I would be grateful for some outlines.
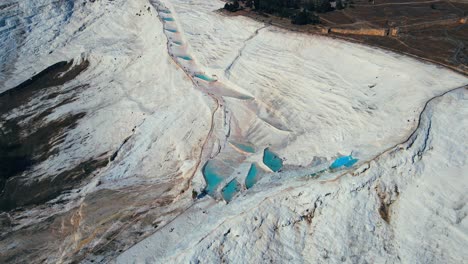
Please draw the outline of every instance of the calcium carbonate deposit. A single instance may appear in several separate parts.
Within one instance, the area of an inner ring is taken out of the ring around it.
[[[97,1],[9,0],[0,5],[0,130],[0,146],[16,152],[0,152],[0,156],[8,166],[19,163],[17,171],[3,171],[0,222],[0,262],[5,263],[337,263],[464,263],[468,258],[468,172],[468,78],[450,70],[385,50],[321,36],[292,32],[240,16],[227,16],[218,10],[225,4],[218,0],[132,0]],[[23,145],[38,146],[30,153]]]

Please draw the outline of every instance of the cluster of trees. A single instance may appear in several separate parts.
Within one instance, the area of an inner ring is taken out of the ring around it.
[[[243,9],[247,7],[249,8],[253,8],[254,6],[254,1],[252,0],[236,0],[229,3],[229,2],[225,4],[224,9],[229,10],[227,11],[234,12]]]
[[[303,9],[297,13],[293,16],[291,18],[291,22],[294,24],[300,25],[313,24],[318,24],[320,21],[319,15],[313,12],[309,12],[307,9]]]
[[[346,0],[254,0],[255,9],[260,10],[267,12],[272,13],[280,12],[285,9],[304,9],[308,11],[322,13],[328,12],[337,9],[342,9],[347,7],[350,1]]]
[[[229,11],[232,12],[238,11],[240,8],[239,2],[237,1],[235,1],[231,3],[226,3],[224,7],[224,9]]]
[[[233,12],[248,7],[257,11],[276,15],[278,16],[291,18],[292,23],[301,25],[313,23],[314,24],[319,23],[319,17],[316,13],[323,13],[332,11],[336,9],[342,9],[348,7],[348,0],[234,0],[234,1],[227,3],[224,8],[229,11]]]

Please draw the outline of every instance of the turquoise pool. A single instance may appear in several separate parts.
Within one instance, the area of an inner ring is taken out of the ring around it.
[[[174,19],[170,17],[163,17],[163,20],[166,21],[174,21]]]
[[[242,143],[232,142],[233,141],[229,142],[234,145],[236,148],[240,149],[245,152],[251,153],[255,153],[255,148],[252,144],[246,143]]]
[[[216,81],[216,80],[204,74],[195,74],[195,78],[196,77],[203,80],[210,82],[212,82]]]
[[[222,195],[224,200],[228,202],[230,202],[234,196],[240,189],[240,184],[236,181],[238,180],[233,180],[227,184],[222,190]]]
[[[175,29],[170,29],[166,28],[165,30],[166,30],[173,33],[177,33],[178,31]]]
[[[216,190],[218,185],[222,182],[223,178],[221,175],[217,174],[216,169],[218,169],[214,166],[212,161],[208,161],[203,168],[203,174],[207,185],[206,187],[206,191],[207,193],[212,195]]]
[[[275,172],[277,172],[282,168],[283,164],[283,163],[282,159],[278,157],[275,153],[269,150],[269,148],[266,148],[264,151],[263,159],[263,163]]]
[[[189,56],[178,56],[178,58],[182,58],[181,59],[189,61],[193,59]]]
[[[256,164],[252,164],[250,168],[246,178],[245,181],[245,185],[247,189],[249,189],[258,181],[257,176],[258,172],[258,168]]]
[[[343,166],[348,168],[353,166],[358,160],[359,159],[354,159],[350,154],[349,156],[345,156],[338,158],[330,165],[330,169],[334,169],[338,168],[343,167]]]

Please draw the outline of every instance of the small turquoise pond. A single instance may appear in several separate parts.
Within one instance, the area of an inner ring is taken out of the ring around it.
[[[170,29],[166,28],[165,30],[166,30],[173,33],[177,33],[177,30],[175,29]]]
[[[173,43],[179,45],[179,46],[182,45],[182,42],[178,41],[173,41]]]
[[[222,195],[225,201],[229,202],[230,201],[231,201],[235,194],[240,190],[240,186],[238,182],[235,180],[233,180],[227,184],[222,190]]]
[[[162,13],[168,14],[172,13],[168,10],[161,10]]]
[[[189,56],[177,56],[180,58],[184,60],[185,60],[189,61],[193,59]]]
[[[245,144],[234,142],[229,142],[232,144],[237,148],[245,152],[251,153],[255,153],[255,147],[251,144],[245,143]]]
[[[263,159],[263,163],[275,172],[277,172],[282,168],[283,164],[283,163],[282,159],[278,157],[275,153],[269,150],[269,148],[266,148],[264,151]]]
[[[213,194],[217,188],[218,185],[222,182],[223,178],[222,176],[217,174],[216,172],[216,168],[211,161],[208,161],[205,165],[203,169],[203,175],[204,175],[207,186],[206,187],[206,192],[209,194]]]
[[[204,74],[195,74],[195,78],[196,77],[209,82],[213,82],[216,81],[216,80]]]
[[[345,156],[338,158],[331,164],[330,169],[334,169],[339,168],[343,166],[348,168],[353,166],[358,160],[359,159],[354,159],[350,154],[349,156]]]
[[[249,189],[257,182],[257,178],[258,168],[256,164],[252,164],[250,168],[246,178],[245,181],[245,185],[247,189]]]
[[[163,20],[166,21],[174,21],[174,19],[170,17],[164,17]]]

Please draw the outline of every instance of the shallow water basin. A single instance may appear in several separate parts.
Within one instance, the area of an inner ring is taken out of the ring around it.
[[[255,153],[255,148],[252,144],[246,143],[240,143],[231,141],[230,143],[235,147],[241,150],[242,151],[249,153]]]
[[[283,164],[283,163],[282,159],[278,157],[275,153],[269,150],[269,148],[266,148],[264,151],[263,159],[263,163],[271,169],[272,171],[277,172],[282,168]]]
[[[258,172],[258,168],[256,164],[252,164],[250,168],[246,178],[245,181],[245,185],[247,189],[250,189],[258,181],[257,176]]]
[[[213,194],[216,190],[218,185],[222,182],[223,178],[224,177],[217,173],[217,167],[213,165],[213,161],[208,161],[203,168],[203,174],[207,185],[205,189],[208,194]]]
[[[345,156],[337,158],[330,166],[330,169],[334,169],[339,168],[344,166],[345,167],[349,168],[353,166],[358,160],[359,159],[354,159],[350,154],[349,156]]]
[[[222,195],[223,199],[227,202],[230,202],[234,196],[240,189],[240,184],[236,181],[238,180],[233,180],[227,184],[222,190]]]
[[[180,58],[184,60],[189,61],[193,59],[189,56],[178,56],[178,58]]]
[[[217,80],[204,74],[195,74],[195,78],[196,77],[203,80],[210,82],[213,82]]]

